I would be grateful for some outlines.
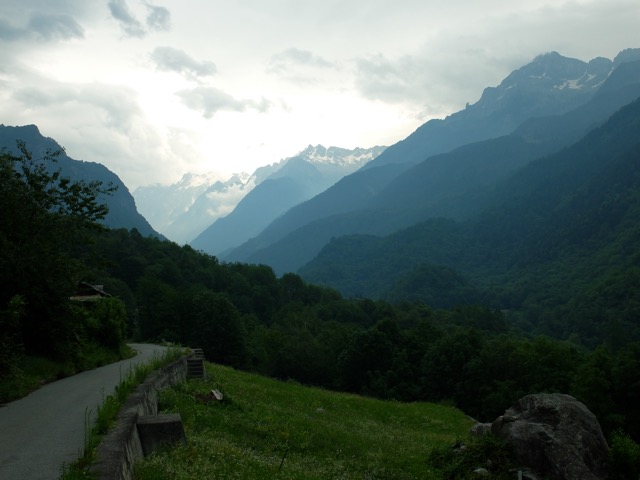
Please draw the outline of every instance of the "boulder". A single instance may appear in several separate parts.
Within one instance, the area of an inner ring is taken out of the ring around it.
[[[596,418],[585,405],[569,395],[559,394],[536,394],[523,397],[492,423],[491,432],[501,438],[512,447],[518,462],[553,480],[601,480],[607,477],[607,466],[608,446]]]

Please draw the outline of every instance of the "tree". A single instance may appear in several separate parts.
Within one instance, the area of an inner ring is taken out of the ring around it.
[[[245,342],[246,336],[238,310],[225,294],[215,292],[207,290],[203,290],[192,299],[193,305],[194,328],[188,339],[190,345],[197,345],[202,347],[206,353],[208,359],[220,363],[236,366],[244,366],[246,359],[246,349]]]
[[[24,313],[20,319],[20,341],[28,352],[64,354],[69,326],[66,322],[69,298],[76,284],[79,265],[68,253],[70,245],[87,240],[85,232],[98,227],[97,222],[105,217],[108,207],[98,201],[99,195],[112,193],[115,189],[111,186],[102,187],[101,182],[74,181],[61,176],[60,170],[55,169],[56,158],[61,152],[47,151],[43,158],[35,159],[24,143],[18,140],[18,156],[2,150],[0,154],[0,186],[2,193],[0,202],[0,309],[7,308],[11,299],[20,296],[24,301]]]
[[[0,378],[15,375],[19,369],[19,365],[24,353],[24,347],[21,341],[19,324],[24,308],[24,302],[20,296],[15,296],[10,301],[6,309],[0,309]]]
[[[623,426],[623,419],[616,412],[614,400],[614,379],[613,372],[614,360],[610,354],[602,345],[589,354],[577,370],[575,379],[572,388],[573,395],[587,406],[597,417],[603,429],[607,433]]]

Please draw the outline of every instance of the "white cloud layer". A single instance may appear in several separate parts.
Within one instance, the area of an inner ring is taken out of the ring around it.
[[[396,143],[428,119],[447,115],[478,99],[485,87],[497,85],[504,77],[539,54],[551,50],[586,61],[598,56],[613,57],[623,48],[638,47],[637,26],[640,22],[640,3],[635,0],[533,0],[514,2],[505,0],[432,2],[420,0],[234,0],[98,0],[5,0],[0,3],[0,123],[11,125],[37,124],[43,134],[59,141],[73,158],[102,162],[117,173],[131,189],[143,184],[175,181],[187,171],[249,171],[292,155],[309,144],[335,145],[350,148]]]

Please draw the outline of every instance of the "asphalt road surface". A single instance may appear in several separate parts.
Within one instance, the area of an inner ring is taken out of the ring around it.
[[[156,355],[160,355],[164,347],[142,344],[129,344],[140,353],[135,357],[108,365],[48,384],[33,392],[26,397],[10,403],[0,408],[0,480],[54,480],[60,477],[63,464],[69,464],[81,456],[85,438],[85,420],[88,411],[92,419],[97,407],[107,395],[111,394],[120,382],[129,372],[133,365],[150,360]]]

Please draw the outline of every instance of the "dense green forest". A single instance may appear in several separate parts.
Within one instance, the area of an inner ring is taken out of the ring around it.
[[[0,376],[20,375],[20,358],[35,354],[73,363],[80,368],[93,348],[117,351],[126,338],[153,341],[170,341],[204,349],[209,360],[249,371],[338,390],[403,401],[420,400],[451,403],[479,420],[491,420],[524,394],[541,391],[570,393],[584,401],[600,420],[606,432],[623,427],[637,440],[640,436],[640,345],[621,332],[622,342],[613,342],[605,335],[589,349],[583,344],[540,335],[508,320],[514,315],[479,297],[472,303],[435,308],[422,301],[393,302],[360,298],[346,298],[333,289],[307,283],[294,273],[278,277],[268,266],[218,262],[216,258],[170,242],[140,235],[136,230],[107,230],[96,223],[105,213],[105,207],[95,201],[97,192],[108,192],[109,186],[73,182],[47,172],[40,159],[34,160],[23,145],[22,155],[1,154],[2,212],[0,219]],[[605,293],[593,286],[599,307],[598,314],[613,318],[633,312],[618,312],[616,298],[635,288],[637,276],[626,270],[617,276],[612,272]],[[69,301],[79,281],[102,285],[113,296],[86,307]],[[465,284],[451,272],[442,271],[436,275],[444,284]],[[579,325],[568,324],[566,329],[580,329]]]

